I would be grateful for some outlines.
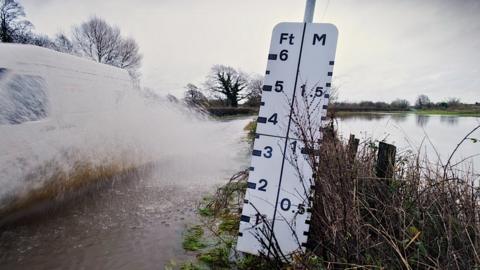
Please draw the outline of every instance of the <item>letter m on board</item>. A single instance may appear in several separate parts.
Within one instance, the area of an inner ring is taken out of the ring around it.
[[[312,45],[316,45],[317,42],[321,42],[322,46],[324,46],[326,41],[326,34],[318,35],[320,34],[314,34],[313,41]]]

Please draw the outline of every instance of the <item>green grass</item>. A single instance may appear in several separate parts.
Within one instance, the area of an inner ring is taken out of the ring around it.
[[[222,246],[222,245],[215,248],[211,249],[206,252],[201,254],[198,256],[198,260],[204,263],[210,267],[212,269],[230,269],[229,257],[229,253],[230,251],[227,246]]]
[[[480,110],[445,110],[434,109],[430,110],[416,110],[415,112],[416,114],[427,115],[442,115],[461,116],[480,116]]]
[[[469,116],[480,117],[480,110],[447,110],[434,109],[430,110],[422,110],[400,111],[340,111],[335,113],[336,116],[349,116],[364,115],[387,114],[412,114],[410,113],[421,115],[435,115],[458,116]]]
[[[199,225],[193,226],[187,229],[184,234],[183,246],[185,250],[196,252],[196,261],[183,263],[180,269],[190,270],[203,269],[237,269],[241,270],[252,269],[270,269],[272,268],[261,264],[264,262],[256,256],[246,255],[232,260],[230,257],[232,249],[235,245],[240,221],[237,202],[239,197],[243,198],[246,187],[246,178],[242,181],[233,181],[218,189],[215,195],[212,196],[208,195],[204,197],[198,209],[198,213],[201,217],[203,221],[203,225]],[[208,234],[204,235],[202,228],[206,228],[206,230],[212,230],[213,234]]]
[[[183,240],[182,245],[185,250],[192,251],[196,251],[206,247],[206,243],[202,242],[202,237],[204,233],[204,232],[200,225],[196,225],[189,228],[185,231]]]
[[[239,227],[239,223],[240,223],[238,215],[230,214],[226,214],[222,216],[221,221],[221,222],[218,228],[220,232],[234,234],[238,232]]]
[[[203,207],[198,209],[198,214],[199,212],[200,216],[205,217],[212,217],[214,215],[214,211],[211,208],[207,207]]]
[[[188,263],[184,263],[180,266],[180,270],[204,270],[209,268],[203,267],[202,266],[192,262],[186,262]]]
[[[248,141],[253,143],[253,142],[255,135],[256,131],[257,123],[256,119],[251,121],[244,127],[244,130],[248,132],[247,137]]]

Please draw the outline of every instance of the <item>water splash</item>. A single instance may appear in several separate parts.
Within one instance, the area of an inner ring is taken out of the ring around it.
[[[61,190],[70,183],[73,176],[77,179],[93,179],[147,164],[162,162],[183,167],[185,171],[193,175],[200,170],[204,172],[210,170],[213,178],[218,171],[235,169],[238,163],[241,132],[241,127],[234,127],[230,124],[209,120],[204,114],[186,109],[182,104],[149,98],[129,82],[124,71],[75,57],[31,46],[1,44],[0,49],[1,67],[0,88],[0,127],[0,208],[45,187],[53,180],[57,181],[54,186]],[[162,166],[162,170],[168,170],[168,166]]]

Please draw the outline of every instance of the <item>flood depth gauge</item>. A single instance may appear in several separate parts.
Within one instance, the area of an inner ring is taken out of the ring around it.
[[[237,245],[237,250],[257,255],[261,253],[273,256],[280,256],[287,259],[296,252],[304,250],[307,240],[311,215],[311,205],[313,178],[311,151],[319,151],[308,147],[310,141],[319,143],[322,137],[320,126],[325,119],[331,87],[338,31],[333,24],[313,23],[307,18],[304,23],[281,23],[274,27],[272,35],[267,67],[263,88],[261,105],[259,113],[246,194],[242,212]],[[316,128],[306,133],[304,128],[308,126]]]

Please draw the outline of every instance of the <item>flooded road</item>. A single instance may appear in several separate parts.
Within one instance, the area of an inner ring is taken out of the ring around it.
[[[181,248],[182,233],[186,224],[194,223],[196,205],[203,195],[222,183],[235,172],[247,166],[248,162],[248,144],[243,141],[243,128],[249,120],[245,118],[219,123],[219,129],[227,130],[231,135],[228,140],[216,146],[231,148],[231,156],[221,155],[214,159],[216,149],[211,149],[213,156],[207,158],[200,153],[191,155],[167,156],[158,161],[157,166],[151,171],[112,181],[108,185],[89,192],[67,202],[56,208],[0,230],[0,269],[161,269],[172,260],[179,262],[192,257]]]

